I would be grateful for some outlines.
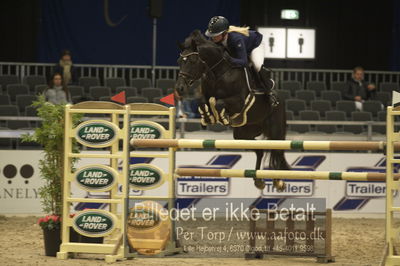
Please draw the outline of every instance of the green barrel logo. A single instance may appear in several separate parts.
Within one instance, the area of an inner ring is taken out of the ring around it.
[[[78,184],[84,189],[88,191],[107,191],[111,189],[116,183],[117,178],[118,174],[115,170],[109,167],[101,165],[90,165],[92,166],[87,166],[78,170],[75,175],[75,179]]]
[[[142,190],[153,189],[161,185],[164,181],[164,175],[162,170],[155,166],[148,164],[135,164],[131,166],[129,172],[129,182],[132,188]]]
[[[131,208],[130,211],[128,219],[128,226],[130,226],[136,229],[140,230],[149,229],[153,228],[157,226],[161,223],[161,220],[157,210],[155,209],[142,208],[138,207],[140,208]]]
[[[117,135],[118,127],[112,123],[107,121],[95,120],[91,120],[93,121],[88,121],[80,124],[76,129],[76,135],[77,141],[86,146],[93,147],[106,147],[112,145],[115,140],[117,139]]]
[[[89,211],[84,211],[75,216],[73,220],[73,228],[78,232],[84,235],[91,237],[99,237],[104,236],[110,234],[114,230],[116,218],[111,213],[101,210],[97,210],[95,211],[91,210]]]
[[[148,121],[136,121],[132,123],[131,122],[130,131],[130,138],[137,139],[158,139],[162,138],[165,130],[162,126],[154,122]]]

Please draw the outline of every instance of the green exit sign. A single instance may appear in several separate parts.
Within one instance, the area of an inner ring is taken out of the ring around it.
[[[299,18],[299,12],[298,10],[290,9],[283,9],[281,12],[281,19],[294,20],[300,19]]]

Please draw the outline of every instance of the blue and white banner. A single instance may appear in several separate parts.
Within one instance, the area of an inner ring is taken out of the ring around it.
[[[264,205],[273,203],[279,206],[283,206],[289,202],[306,198],[326,198],[326,206],[333,209],[335,213],[385,213],[385,203],[386,187],[384,182],[365,182],[322,180],[286,180],[286,189],[282,192],[278,192],[272,185],[272,180],[266,180],[266,188],[261,191],[255,187],[251,178],[209,178],[187,177],[177,179],[175,190],[179,205],[185,207],[189,205],[204,206],[214,203],[216,198],[241,198],[246,206],[255,205]],[[41,209],[39,191],[42,181],[37,161],[42,157],[41,151],[0,151],[0,213],[1,214],[41,214]],[[386,162],[384,154],[366,153],[294,153],[286,153],[287,160],[295,170],[320,171],[344,171],[385,172]],[[255,154],[251,152],[236,153],[232,152],[219,152],[184,151],[176,153],[176,167],[220,168],[229,169],[252,169],[255,164]],[[168,181],[153,190],[132,190],[130,195],[157,196],[166,196],[168,191]],[[160,158],[135,158],[130,163],[149,163],[155,165],[164,171],[168,172],[168,159]],[[77,184],[72,184],[72,197],[103,197],[105,193],[101,192],[96,193],[84,191]],[[76,167],[78,168],[91,164],[109,164],[109,159],[88,158],[80,160]],[[74,206],[76,210],[87,208],[106,208],[108,204],[93,204],[89,206],[81,203]],[[400,203],[397,196],[395,204]]]

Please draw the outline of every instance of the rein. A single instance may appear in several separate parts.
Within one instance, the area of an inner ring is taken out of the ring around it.
[[[192,53],[185,54],[185,55],[181,53],[180,56],[182,59],[182,60],[186,61],[189,56],[196,55],[202,64],[205,66],[206,70],[203,74],[208,75],[210,73],[212,73],[214,79],[218,79],[213,71],[217,66],[226,60],[224,56],[216,63],[210,67],[208,65],[200,56],[199,52],[190,52]],[[187,72],[181,71],[177,74],[185,79],[189,78],[188,83],[190,85],[194,84],[193,83],[196,79],[193,75]]]

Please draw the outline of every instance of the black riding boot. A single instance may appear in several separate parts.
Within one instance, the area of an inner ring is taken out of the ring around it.
[[[272,72],[272,71],[262,66],[259,72],[258,73],[263,84],[264,85],[265,93],[269,95],[270,99],[271,105],[275,107],[276,106],[279,104],[277,92],[275,88],[275,83],[273,79],[271,78]]]

